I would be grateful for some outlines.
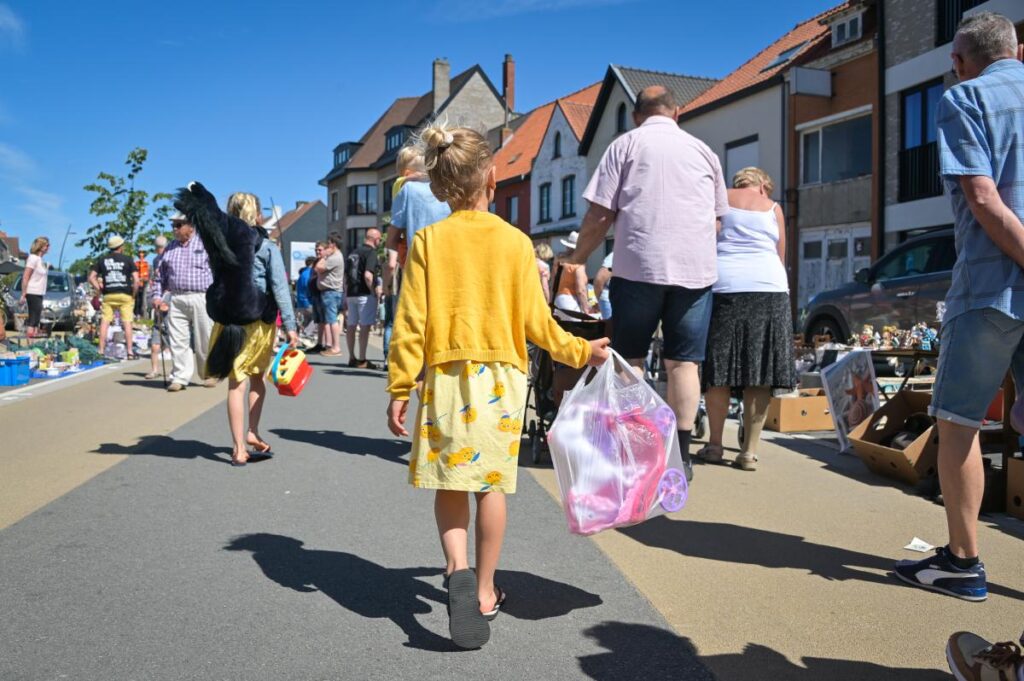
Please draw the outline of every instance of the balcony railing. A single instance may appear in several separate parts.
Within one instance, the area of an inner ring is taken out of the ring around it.
[[[903,202],[942,195],[942,185],[939,173],[938,151],[936,141],[912,148],[901,150],[899,154],[899,176],[898,201]]]
[[[935,43],[936,47],[944,45],[952,40],[965,12],[980,5],[985,0],[936,0],[936,36]]]

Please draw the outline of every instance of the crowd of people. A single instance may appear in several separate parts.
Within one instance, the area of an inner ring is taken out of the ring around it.
[[[610,144],[583,195],[590,204],[579,231],[561,240],[557,258],[547,242],[534,245],[527,236],[488,211],[497,184],[492,149],[482,134],[467,128],[432,122],[398,153],[392,220],[386,234],[371,228],[360,245],[345,252],[343,234],[329,233],[295,280],[294,303],[280,253],[263,230],[259,200],[251,194],[232,194],[224,212],[198,182],[179,192],[171,242],[160,241],[148,273],[124,253],[124,240],[114,236],[89,276],[102,295],[101,350],[116,311],[130,337],[138,291],[148,282],[148,304],[158,320],[151,345],[158,356],[165,337],[173,364],[168,391],[181,392],[195,378],[208,387],[226,379],[234,466],[273,455],[259,428],[266,390],[264,379],[277,343],[299,344],[299,330],[308,328],[322,357],[341,357],[344,333],[350,368],[377,369],[366,357],[370,329],[382,323],[388,382],[387,426],[396,437],[412,437],[408,483],[435,492],[435,519],[446,567],[451,638],[464,649],[483,646],[507,596],[495,579],[507,521],[506,495],[515,493],[521,420],[527,405],[528,342],[545,350],[566,370],[602,365],[612,348],[639,372],[660,329],[669,403],[675,413],[686,478],[692,481],[691,432],[703,394],[710,421],[709,440],[695,456],[707,463],[724,463],[723,430],[731,394],[742,390],[746,436],[732,465],[755,471],[760,434],[771,395],[796,387],[785,216],[773,198],[774,180],[758,167],[743,168],[727,184],[717,154],[676,124],[677,104],[666,87],[650,86],[638,94],[633,115],[636,127]],[[931,414],[938,420],[940,474],[950,541],[925,560],[896,564],[895,575],[909,584],[976,602],[988,595],[975,529],[984,485],[978,429],[990,400],[1007,370],[1024,386],[1024,128],[1024,53],[1010,21],[984,12],[965,19],[954,40],[953,67],[961,83],[945,93],[938,108],[939,163],[956,215],[957,261],[949,294]],[[962,632],[951,637],[946,656],[959,679],[1024,678],[1019,649]],[[23,297],[29,308],[29,334],[37,329],[48,241],[37,238],[24,274]],[[569,334],[558,316],[603,319],[609,338],[588,341]],[[613,230],[617,255],[608,253],[590,281],[586,264]],[[475,567],[469,561],[470,493],[477,501]],[[415,392],[420,406],[410,422],[409,403]]]

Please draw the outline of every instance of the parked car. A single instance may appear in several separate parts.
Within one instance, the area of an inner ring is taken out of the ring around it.
[[[42,325],[47,326],[52,324],[54,328],[73,329],[75,324],[74,310],[78,302],[78,294],[74,285],[72,276],[62,271],[50,270],[48,274],[47,289],[43,301]],[[17,308],[21,294],[22,278],[19,277],[12,288],[4,294],[4,305],[8,312],[7,328],[13,329],[13,311]]]
[[[920,321],[937,327],[941,319],[945,296],[951,284],[952,270],[956,260],[953,229],[944,229],[910,240],[893,250],[871,266],[856,272],[855,281],[833,290],[820,293],[810,300],[806,308],[804,334],[808,342],[816,335],[828,334],[842,343],[865,326],[871,324],[878,333],[888,324],[907,330]]]

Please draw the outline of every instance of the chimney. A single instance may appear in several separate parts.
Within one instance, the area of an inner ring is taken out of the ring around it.
[[[450,92],[450,65],[446,58],[436,58],[433,63],[433,85],[432,89],[433,101],[433,113],[437,114],[443,103],[448,99]]]
[[[511,54],[506,54],[503,65],[503,94],[506,104],[506,127],[510,113],[515,111],[515,63]]]

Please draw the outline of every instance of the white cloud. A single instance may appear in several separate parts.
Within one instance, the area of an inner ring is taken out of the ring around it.
[[[554,12],[578,9],[591,9],[597,7],[625,4],[635,0],[492,0],[484,4],[476,0],[448,0],[437,3],[430,15],[435,21],[442,22],[464,23],[532,13]]]
[[[63,211],[64,199],[58,195],[36,188],[40,174],[38,165],[34,159],[24,152],[10,145],[0,142],[0,178],[9,190],[21,199],[16,207],[35,220],[37,229],[52,229],[66,226],[68,220]]]
[[[35,178],[38,173],[38,166],[32,158],[18,149],[0,141],[0,178],[14,182],[22,182]]]
[[[17,49],[23,48],[27,37],[27,30],[24,23],[13,11],[7,4],[0,3],[0,47],[8,46]]]
[[[36,219],[38,228],[45,229],[63,227],[68,223],[68,219],[63,210],[64,199],[55,194],[26,186],[17,186],[14,190],[25,199],[19,206],[24,212]]]

